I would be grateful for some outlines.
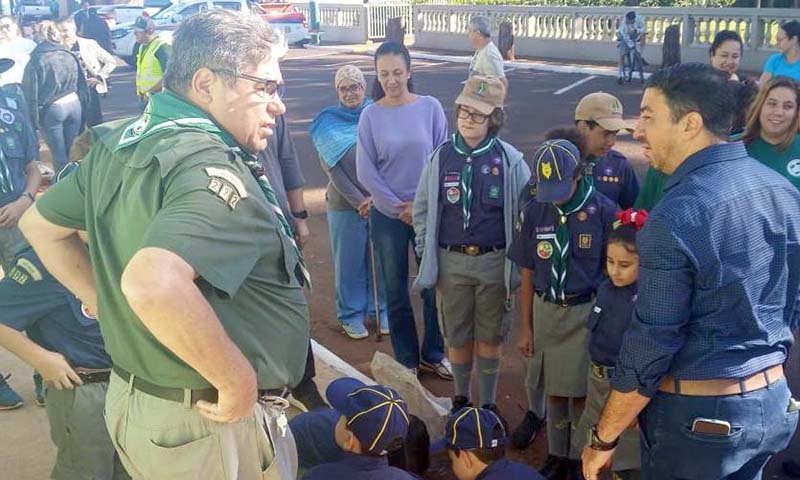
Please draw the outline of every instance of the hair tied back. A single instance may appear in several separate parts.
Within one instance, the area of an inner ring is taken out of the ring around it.
[[[633,210],[631,207],[623,211],[616,212],[617,221],[613,225],[615,229],[623,225],[633,225],[638,232],[644,225],[648,217],[648,212],[643,209]]]

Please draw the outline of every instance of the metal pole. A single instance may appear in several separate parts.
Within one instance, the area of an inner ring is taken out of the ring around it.
[[[379,294],[379,288],[377,263],[374,244],[372,237],[372,231],[371,216],[368,216],[368,241],[371,267],[372,287],[373,300],[376,313],[376,342],[382,342],[381,323],[381,312]]]

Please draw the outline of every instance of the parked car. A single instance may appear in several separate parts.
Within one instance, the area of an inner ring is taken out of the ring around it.
[[[282,32],[288,45],[302,45],[310,42],[310,36],[306,18],[302,13],[298,12],[294,5],[290,3],[274,2],[254,2],[251,7],[252,11],[260,16],[272,26]]]
[[[218,8],[239,11],[250,11],[246,0],[186,0],[178,3],[174,3],[156,13],[151,17],[155,23],[158,36],[166,41],[171,41],[173,31],[183,20],[203,11]],[[138,47],[133,30],[133,22],[118,24],[112,31],[113,53],[131,65],[135,65],[135,57]]]
[[[94,5],[88,9],[97,11],[98,16],[104,19],[108,25],[110,29],[113,29],[119,24],[132,22],[144,12],[144,8],[140,6],[124,4],[114,4],[110,5]]]
[[[18,14],[21,18],[22,23],[26,23],[51,18],[52,13],[51,13],[49,0],[21,0],[19,7]]]

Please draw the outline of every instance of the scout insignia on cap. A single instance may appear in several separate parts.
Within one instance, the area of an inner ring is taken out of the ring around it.
[[[553,252],[553,248],[551,243],[546,240],[541,240],[537,245],[537,256],[540,258],[545,260],[551,258]]]
[[[616,114],[622,115],[623,111],[623,107],[619,101],[615,99],[611,106],[611,113]]]
[[[541,172],[545,179],[549,179],[552,174],[552,168],[549,162],[544,162],[543,164],[542,162]]]
[[[588,218],[588,214],[584,211],[580,211],[577,215],[577,219],[581,222],[583,222],[587,220]]]
[[[478,87],[475,93],[478,95],[483,96],[486,94],[487,90],[487,85],[485,82],[481,82]]]
[[[9,278],[20,285],[25,285],[31,278],[34,282],[42,280],[43,276],[42,274],[33,262],[25,258],[19,258],[16,264],[9,272]]]
[[[590,234],[580,234],[579,237],[579,248],[583,249],[587,249],[591,248],[592,240],[592,235]]]
[[[448,201],[452,204],[453,204],[457,203],[460,199],[460,191],[458,188],[454,187],[450,187],[446,192],[446,196]]]
[[[14,115],[11,111],[4,109],[0,108],[0,121],[1,121],[6,124],[9,125],[13,124],[15,120],[15,116]]]
[[[207,188],[214,193],[233,210],[234,210],[240,201],[248,197],[248,195],[244,184],[240,178],[230,171],[225,169],[213,167],[207,167],[204,169],[210,180]]]

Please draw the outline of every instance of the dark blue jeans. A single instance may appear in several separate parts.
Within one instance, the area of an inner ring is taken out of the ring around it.
[[[414,244],[414,229],[400,220],[387,217],[373,208],[370,213],[372,229],[371,233],[375,246],[383,288],[385,292],[391,340],[397,361],[409,368],[417,367],[421,359],[430,362],[440,362],[444,357],[444,343],[438,324],[434,290],[430,289],[422,291],[424,323],[424,334],[421,353],[409,291],[409,246]]]
[[[797,426],[798,412],[787,412],[791,394],[784,378],[767,387],[744,394],[714,397],[697,397],[658,392],[639,417],[642,459],[641,474],[642,480],[655,479],[740,480],[761,479],[763,467],[771,457],[787,447]],[[732,428],[730,434],[725,436],[692,432],[694,418],[704,418],[728,421]]]

